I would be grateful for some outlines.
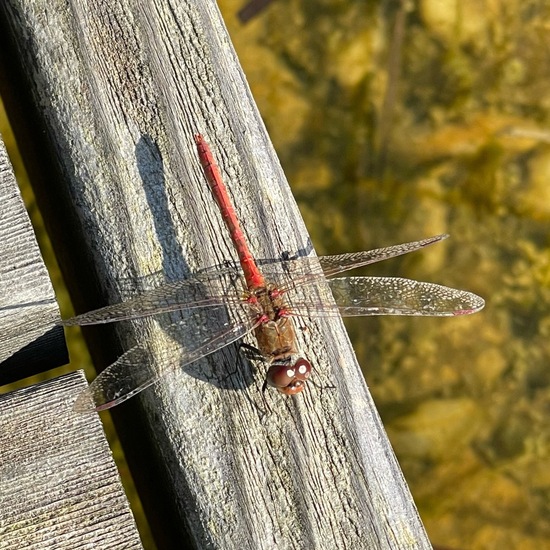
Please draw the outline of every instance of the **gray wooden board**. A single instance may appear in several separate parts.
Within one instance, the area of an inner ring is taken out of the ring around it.
[[[107,304],[131,294],[236,258],[205,182],[193,142],[193,133],[202,132],[214,150],[255,255],[267,259],[280,258],[284,252],[313,254],[308,235],[239,65],[215,3],[211,0],[86,2],[73,0],[63,2],[8,0],[0,8],[18,46],[19,65],[27,69],[28,82],[72,203],[70,217],[79,220],[69,233],[82,238],[78,249],[86,252]],[[300,348],[314,365],[314,381],[303,394],[291,398],[270,391],[267,397],[273,412],[266,415],[260,390],[266,366],[240,358],[234,345],[179,370],[176,356],[166,363],[174,368],[154,386],[114,411],[135,477],[145,492],[142,499],[156,533],[173,531],[175,542],[188,535],[196,548],[237,549],[431,548],[340,319],[298,319]],[[157,351],[183,336],[167,325],[174,317],[119,323],[109,332],[125,350],[139,341]],[[77,279],[68,282],[83,308],[92,307],[88,289],[81,284],[89,270],[81,269]],[[328,289],[322,286],[302,289],[308,300],[331,299]],[[87,332],[96,358],[104,348],[97,334],[108,334],[94,327]],[[179,520],[163,522],[168,515],[155,513],[161,501]],[[77,272],[67,252],[62,269]],[[152,458],[138,470],[143,455]]]
[[[0,136],[0,384],[23,378],[32,374],[67,363],[67,353],[62,329],[53,325],[59,317],[59,311],[49,276],[41,256],[32,226],[24,206],[4,144]]]
[[[0,396],[0,549],[10,550],[23,549],[117,549],[143,548],[98,416],[94,414],[82,415],[71,410],[75,395],[87,385],[82,372],[76,372]]]

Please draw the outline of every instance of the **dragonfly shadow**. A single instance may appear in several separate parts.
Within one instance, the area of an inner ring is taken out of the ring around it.
[[[220,389],[232,391],[242,391],[254,385],[257,371],[259,370],[255,363],[248,358],[241,351],[241,344],[237,343],[228,347],[231,349],[213,353],[210,355],[207,362],[210,365],[205,368],[205,362],[201,361],[184,366],[182,369],[186,374],[210,384]]]
[[[227,294],[237,297],[242,293],[239,271],[234,264],[206,268],[198,274],[191,272],[178,237],[174,221],[174,204],[166,188],[164,163],[160,149],[151,136],[142,135],[135,147],[137,166],[162,255],[162,270],[127,282],[127,288],[122,287],[123,300],[136,303],[135,309],[149,309],[154,318],[163,332],[153,331],[155,341],[146,337],[152,325],[148,322],[143,324],[143,333],[138,332],[137,345],[109,367],[116,379],[119,375],[124,384],[140,386],[147,380],[157,379],[166,372],[181,370],[193,377],[226,389],[241,389],[253,383],[254,369],[250,362],[239,361],[239,370],[227,364],[227,353],[215,353],[222,348],[238,341],[252,329],[253,323],[246,304],[224,304],[218,298],[205,305],[209,298]],[[169,300],[163,292],[155,292],[162,287],[171,289]],[[195,216],[195,212],[185,212],[185,219]],[[186,168],[181,166],[178,172],[185,174]],[[210,356],[208,361],[198,361],[204,356]],[[185,310],[178,308],[178,304],[186,304]]]
[[[246,301],[226,304],[217,303],[208,307],[191,307],[155,317],[163,331],[163,342],[153,353],[148,355],[151,368],[156,372],[180,370],[197,379],[210,383],[219,388],[237,390],[250,386],[254,379],[255,365],[240,354],[238,348],[244,336],[251,332],[255,324]],[[182,301],[188,305],[202,303],[217,294],[239,297],[239,293],[235,288],[235,282],[232,276],[222,277],[218,273],[217,277],[211,281],[207,291],[201,278],[194,278],[189,285],[183,285],[186,291],[185,296],[181,295]]]
[[[143,134],[138,141],[135,148],[136,161],[146,199],[149,207],[158,240],[162,250],[162,271],[165,281],[175,280],[191,274],[189,267],[184,259],[182,247],[178,239],[166,187],[165,170],[161,152],[157,144],[151,136]]]

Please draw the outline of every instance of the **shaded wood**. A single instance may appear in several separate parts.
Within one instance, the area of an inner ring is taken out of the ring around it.
[[[143,548],[99,419],[94,415],[80,415],[74,412],[71,406],[76,394],[87,385],[83,373],[72,373],[68,375],[0,396],[0,549],[71,549],[76,548],[118,549]]]
[[[28,68],[29,85],[65,185],[54,202],[71,206],[73,215],[57,216],[58,223],[72,223],[65,232],[81,243],[61,256],[62,269],[78,276],[69,280],[79,311],[114,302],[164,281],[180,279],[209,266],[218,266],[236,257],[203,176],[193,143],[193,133],[203,133],[214,151],[255,254],[261,259],[312,253],[310,240],[239,66],[216,5],[213,1],[88,3],[74,0],[51,7],[50,0],[8,0],[4,13],[13,34],[20,66]],[[266,366],[249,362],[239,354],[233,345],[165,378],[113,412],[153,530],[166,538],[162,547],[176,546],[189,536],[194,547],[227,549],[306,548],[431,548],[388,441],[341,322],[334,319],[298,320],[301,349],[313,364],[315,384],[293,399],[273,392],[267,396],[273,412],[266,415],[260,389]],[[168,328],[169,318],[121,323],[87,331],[97,363],[104,364],[139,341],[156,346],[179,335]],[[308,299],[328,298],[326,288],[307,289]],[[109,349],[104,336],[116,338],[118,350]],[[78,266],[71,254],[84,253]],[[94,284],[83,284],[92,273]],[[102,301],[94,291],[95,284],[101,291]],[[57,240],[58,251],[66,243]]]
[[[54,324],[59,318],[59,311],[49,276],[41,256],[32,226],[22,200],[4,144],[0,137],[0,333],[0,385],[67,363],[67,354],[63,331]]]

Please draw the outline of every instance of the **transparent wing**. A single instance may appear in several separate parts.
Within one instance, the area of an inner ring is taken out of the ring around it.
[[[404,243],[388,247],[379,248],[373,250],[318,257],[301,257],[283,261],[261,268],[267,280],[281,282],[277,286],[280,290],[285,291],[307,284],[314,284],[319,281],[336,275],[343,272],[402,255],[424,248],[448,238],[448,234],[443,234],[418,241]]]
[[[74,405],[75,409],[81,412],[105,410],[119,404],[145,389],[167,373],[175,371],[240,339],[253,330],[259,324],[250,314],[247,307],[242,307],[235,317],[241,317],[238,321],[221,318],[217,320],[217,327],[211,322],[206,322],[207,315],[199,319],[193,314],[166,328],[165,333],[173,335],[173,339],[168,338],[149,341],[145,344],[140,344],[130,349],[98,375],[85,391],[79,395]]]
[[[227,273],[223,272],[215,276],[203,277],[199,276],[186,280],[168,283],[142,293],[125,301],[85,313],[59,322],[64,326],[101,324],[144,317],[164,313],[187,309],[215,307],[224,304],[234,304],[242,301],[242,297],[234,287],[235,277],[238,277],[238,272]]]
[[[415,251],[448,238],[448,234],[442,234],[422,240],[367,251],[337,255],[319,257],[319,261],[326,277],[331,277],[348,270],[357,268],[411,252]]]
[[[231,267],[214,272],[199,274],[190,279],[168,283],[142,293],[117,304],[111,305],[64,320],[59,323],[66,326],[100,324],[133,319],[164,313],[187,309],[215,307],[224,304],[229,305],[241,302],[243,298],[234,287],[235,280],[240,278],[241,270]],[[411,252],[445,239],[449,235],[439,235],[426,239],[368,251],[329,256],[297,258],[268,264],[264,263],[262,269],[267,280],[283,292],[302,285],[314,283],[342,272]]]
[[[485,303],[481,297],[469,292],[455,289],[432,283],[416,281],[402,278],[384,277],[351,277],[331,279],[327,281],[334,297],[335,305],[324,303],[291,303],[292,312],[299,315],[324,316],[340,315],[345,316],[400,315],[425,316],[454,316],[474,313],[483,308]]]

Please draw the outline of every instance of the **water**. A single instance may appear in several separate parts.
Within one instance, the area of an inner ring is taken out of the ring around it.
[[[377,318],[347,324],[365,374],[433,544],[456,548],[542,548],[550,543],[550,180],[550,102],[548,98],[550,54],[547,43],[550,6],[542,1],[476,4],[423,0],[412,12],[395,3],[335,2],[275,2],[243,29],[232,16],[243,2],[220,2],[241,60],[319,254],[373,248],[448,231],[451,239],[429,250],[370,267],[368,274],[404,276],[471,290],[486,298],[486,310],[472,317],[456,319]]]

